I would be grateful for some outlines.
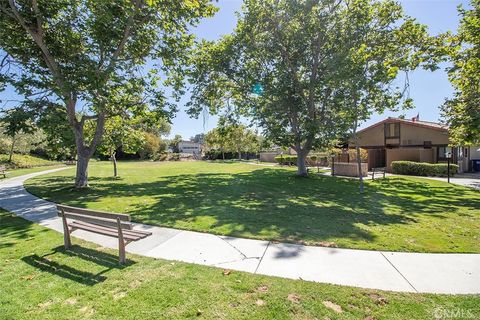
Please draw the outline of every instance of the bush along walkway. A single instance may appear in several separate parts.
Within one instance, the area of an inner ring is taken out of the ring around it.
[[[406,292],[461,294],[480,294],[480,254],[437,254],[370,251],[307,246],[238,238],[136,224],[135,229],[151,231],[154,235],[127,246],[127,252],[157,258],[181,261],[266,275],[367,288]],[[60,168],[26,175],[6,180],[0,183],[0,207],[26,219],[62,233],[62,224],[56,213],[55,204],[36,197],[28,193],[23,186],[24,181],[35,176],[64,169]],[[78,230],[73,232],[73,236],[110,248],[117,248],[117,239],[107,237]]]

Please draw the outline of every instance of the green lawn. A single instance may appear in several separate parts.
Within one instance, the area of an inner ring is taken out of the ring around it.
[[[0,165],[5,165],[8,169],[28,168],[40,166],[46,166],[59,165],[60,163],[56,161],[53,161],[42,158],[36,156],[20,154],[14,154],[10,163],[9,159],[9,155],[5,154],[0,154]]]
[[[294,177],[294,169],[265,167],[244,163],[172,162],[168,163],[140,162],[123,162],[119,164],[120,179],[113,179],[111,163],[106,162],[91,163],[90,174],[90,188],[85,190],[72,189],[74,170],[72,169],[35,178],[26,182],[28,190],[32,193],[59,203],[108,211],[131,214],[134,220],[143,223],[236,236],[320,245],[334,245],[341,247],[401,251],[436,252],[480,252],[480,192],[442,182],[419,178],[397,177],[366,182],[366,190],[363,196],[359,194],[357,180],[314,175],[308,179]]]
[[[209,267],[128,255],[129,260],[126,267],[118,267],[116,251],[99,248],[90,243],[75,239],[76,244],[69,252],[63,249],[63,235],[0,211],[0,308],[0,318],[5,320],[16,319],[180,319],[188,318],[211,319],[328,319],[371,319],[431,319],[438,312],[461,310],[463,314],[480,315],[479,297],[474,295],[456,296],[395,293],[315,283],[298,280],[290,280],[232,271],[229,275],[224,275],[223,270]],[[341,307],[341,314],[327,307],[323,304]]]
[[[11,178],[19,176],[28,174],[47,170],[61,167],[64,165],[59,164],[58,165],[44,166],[28,168],[18,169],[7,169],[7,173],[6,178]],[[4,175],[0,176],[0,181],[4,179],[6,179],[2,176]]]

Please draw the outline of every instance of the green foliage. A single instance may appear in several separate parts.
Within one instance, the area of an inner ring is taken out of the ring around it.
[[[461,20],[457,35],[449,37],[449,41],[445,46],[449,59],[453,66],[448,69],[448,73],[450,81],[454,89],[454,93],[452,98],[446,100],[442,107],[442,114],[449,126],[449,136],[452,143],[458,145],[475,145],[480,144],[480,89],[479,89],[480,77],[480,0],[471,0],[471,9],[465,9],[459,6],[459,11]]]
[[[125,119],[124,117],[117,116],[106,119],[104,136],[101,143],[98,148],[99,153],[107,156],[111,156],[120,148],[125,153],[134,154],[141,148],[145,137],[143,132],[135,129],[132,124],[133,121],[129,119]]]
[[[178,134],[176,134],[173,139],[171,139],[168,143],[169,147],[173,150],[173,153],[179,153],[179,150],[178,145],[182,140],[182,136]]]
[[[205,137],[206,146],[208,150],[217,150],[223,153],[237,153],[240,158],[241,153],[259,153],[262,138],[255,133],[255,132],[249,129],[244,124],[225,124],[220,121],[220,125],[207,133]]]
[[[162,88],[170,87],[174,99],[178,100],[183,94],[183,81],[186,63],[194,38],[190,30],[204,17],[212,16],[217,9],[207,0],[152,1],[132,0],[113,0],[91,1],[87,0],[15,1],[0,0],[0,90],[10,85],[23,100],[22,105],[30,108],[39,117],[49,109],[60,106],[65,112],[70,128],[74,132],[78,164],[76,187],[87,187],[87,176],[88,161],[94,153],[102,137],[106,119],[113,116],[140,115],[153,111],[163,118],[172,118],[176,108]],[[91,139],[84,137],[85,127],[90,120],[95,122],[95,131]]]
[[[198,50],[190,80],[193,85],[192,99],[189,103],[191,113],[198,114],[206,108],[217,113],[224,109],[228,113],[238,113],[251,118],[261,126],[266,137],[278,145],[294,147],[298,155],[304,157],[310,150],[328,147],[338,138],[347,134],[350,129],[370,116],[372,112],[394,108],[401,99],[403,91],[390,85],[400,72],[413,69],[426,60],[419,47],[427,47],[431,42],[425,27],[404,16],[401,6],[393,1],[376,1],[364,0],[343,2],[329,1],[246,0],[234,33],[216,42],[203,42]],[[304,168],[299,168],[299,174],[304,174]]]
[[[143,132],[143,143],[141,147],[138,151],[141,159],[149,159],[156,160],[158,157],[160,152],[164,151],[165,150],[161,150],[162,142],[161,138],[158,136],[152,133],[148,132]],[[165,144],[162,145],[165,146]]]
[[[432,164],[430,163],[426,163],[407,161],[393,161],[391,164],[392,172],[396,174],[412,175],[419,176],[446,176],[448,171],[448,165],[443,163]],[[450,174],[453,175],[458,172],[459,166],[454,164],[450,164]]]

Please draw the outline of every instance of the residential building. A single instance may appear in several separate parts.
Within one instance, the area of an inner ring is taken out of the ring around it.
[[[202,144],[190,141],[180,141],[178,144],[178,149],[180,153],[193,154],[197,154],[197,155],[201,154],[202,150]]]
[[[428,121],[420,121],[419,116],[411,119],[394,118],[390,117],[361,130],[357,133],[360,147],[368,151],[368,166],[369,170],[375,167],[386,167],[387,171],[391,171],[391,165],[392,161],[403,160],[432,163],[436,163],[447,162],[447,154],[449,142],[449,138],[448,127],[442,124]],[[451,159],[452,163],[458,164],[460,172],[472,170],[472,159],[476,158],[480,159],[480,151],[476,151],[479,148],[456,147],[451,149],[452,155]],[[350,142],[349,147],[355,147],[354,143]],[[471,151],[475,149],[475,154]]]

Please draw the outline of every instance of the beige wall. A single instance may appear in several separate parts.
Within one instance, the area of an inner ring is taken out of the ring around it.
[[[449,143],[448,131],[443,131],[411,125],[406,123],[401,123],[400,131],[401,139],[401,145],[423,145],[424,141],[430,141],[434,144],[443,144],[445,145]]]
[[[474,147],[470,147],[469,150],[470,155],[470,159],[480,159],[480,146],[476,146]]]
[[[350,163],[340,162],[334,164],[334,175],[343,176],[348,176],[357,177],[359,176],[358,169],[358,164],[356,163]],[[362,174],[363,176],[367,176],[368,172],[368,165],[367,163],[363,163],[361,164],[362,168]]]
[[[361,147],[383,146],[384,144],[384,125],[383,123],[381,124],[373,127],[365,131],[358,134],[359,143]]]

